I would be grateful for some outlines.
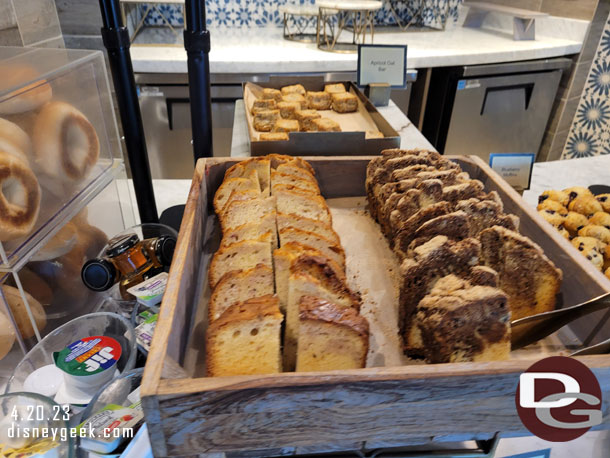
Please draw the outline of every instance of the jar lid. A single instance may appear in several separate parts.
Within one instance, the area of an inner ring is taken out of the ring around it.
[[[107,250],[106,251],[106,255],[110,257],[115,257],[123,253],[134,246],[140,241],[139,237],[135,234],[127,234],[123,235],[120,235],[113,238],[109,241]]]

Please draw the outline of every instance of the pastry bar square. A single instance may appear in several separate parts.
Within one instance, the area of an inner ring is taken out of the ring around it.
[[[318,110],[326,110],[330,109],[331,103],[331,94],[323,91],[319,92],[308,91],[306,96],[308,108]]]
[[[343,93],[347,91],[342,83],[338,83],[336,84],[326,84],[324,90],[326,92],[327,92],[331,94],[338,93]]]
[[[365,139],[369,139],[384,138],[384,136],[382,132],[378,131],[366,131],[365,134]]]
[[[273,129],[273,132],[299,132],[299,122],[296,120],[282,119],[277,120]]]
[[[260,134],[259,139],[261,141],[285,141],[289,140],[289,135],[285,132],[274,132],[266,133],[264,132]]]
[[[281,118],[288,119],[296,119],[296,114],[301,108],[300,102],[290,102],[282,101],[278,103],[278,107]]]
[[[296,93],[292,93],[284,95],[283,96],[283,101],[288,102],[297,102],[300,104],[300,108],[302,109],[306,109],[307,107],[307,102],[304,96],[300,94]]]
[[[312,122],[316,129],[315,130],[322,132],[341,132],[341,129],[338,123],[328,118],[321,118],[317,119],[313,119]]]
[[[313,120],[321,118],[321,115],[315,110],[302,110],[295,113],[295,118],[299,121],[300,129],[305,132],[310,131],[316,131],[317,127],[313,124]]]
[[[266,110],[257,113],[254,117],[253,123],[255,130],[260,131],[267,132],[271,131],[275,123],[280,117],[280,110]]]
[[[346,113],[355,112],[358,107],[358,100],[356,96],[347,92],[342,93],[336,93],[332,95],[332,109],[339,113]]]
[[[294,84],[296,85],[292,85],[286,86],[281,88],[281,94],[284,96],[288,94],[299,94],[303,96],[305,96],[306,92],[305,88],[300,84]]]
[[[256,114],[261,111],[272,110],[277,108],[276,104],[277,105],[275,100],[271,99],[259,99],[254,101],[251,112],[253,113],[251,114]]]
[[[281,101],[282,99],[282,95],[280,90],[272,88],[264,88],[262,94],[262,99],[273,99],[277,102]]]

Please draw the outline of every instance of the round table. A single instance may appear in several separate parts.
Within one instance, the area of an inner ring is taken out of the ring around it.
[[[279,11],[283,16],[283,37],[288,40],[307,43],[315,43],[317,34],[318,20],[319,10],[317,6],[313,5],[308,5],[288,4],[280,6]]]
[[[357,52],[357,45],[366,43],[368,29],[371,44],[374,38],[374,20],[375,14],[383,5],[382,1],[364,0],[360,1],[340,0],[317,0],[316,5],[319,10],[317,32],[317,46],[320,50],[342,53],[352,53]],[[339,37],[344,30],[352,33],[352,42],[340,42]]]

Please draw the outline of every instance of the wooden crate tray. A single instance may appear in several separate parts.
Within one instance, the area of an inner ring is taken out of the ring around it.
[[[223,179],[226,169],[238,161],[227,158],[217,158],[198,161],[189,195],[167,288],[144,374],[142,389],[143,404],[155,456],[178,456],[217,452],[303,447],[328,444],[381,443],[416,443],[426,436],[438,441],[488,439],[498,432],[511,435],[526,434],[513,403],[519,375],[542,355],[496,362],[398,366],[318,373],[295,373],[211,378],[190,376],[193,370],[189,355],[193,348],[204,346],[205,322],[195,321],[194,317],[208,315],[204,300],[208,264],[214,249],[210,241],[217,221],[212,209],[211,198]],[[572,305],[610,291],[610,282],[585,258],[479,158],[459,156],[454,158],[471,177],[483,181],[486,191],[497,190],[507,210],[521,218],[521,232],[534,240],[564,273],[561,295],[563,304]],[[371,157],[306,158],[314,168],[323,196],[328,198],[363,196],[366,166]],[[577,357],[591,368],[600,382],[605,400],[610,396],[610,355]],[[586,338],[601,317],[597,313],[569,325],[573,335]],[[177,370],[174,361],[179,361],[187,372]]]

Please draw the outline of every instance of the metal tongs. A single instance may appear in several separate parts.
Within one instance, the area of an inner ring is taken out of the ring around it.
[[[610,308],[610,293],[608,293],[583,303],[572,306],[519,319],[511,322],[511,344],[513,351],[545,338],[565,325],[577,319],[597,311]],[[593,354],[605,353],[610,350],[610,340],[586,348],[574,353],[574,355]]]

